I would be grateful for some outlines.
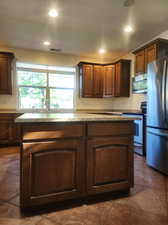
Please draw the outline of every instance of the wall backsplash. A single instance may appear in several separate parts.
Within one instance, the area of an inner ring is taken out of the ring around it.
[[[101,58],[100,60],[96,59],[91,59],[83,57],[79,57],[70,55],[56,54],[51,53],[32,50],[4,48],[0,48],[1,51],[7,51],[14,52],[15,55],[18,61],[27,62],[41,64],[69,66],[75,66],[80,61],[85,61],[101,63],[107,63],[110,61],[103,61]],[[93,99],[79,98],[78,89],[78,76],[77,74],[76,103],[76,109],[139,109],[140,103],[140,102],[145,100],[145,95],[141,94],[132,94],[132,91],[129,98],[113,98],[97,99]],[[8,95],[0,95],[0,109],[16,109],[17,99],[16,94],[16,90],[15,86],[16,80],[15,72],[13,72],[13,94],[12,96]],[[134,75],[133,73],[134,69],[134,55],[130,54],[127,55],[122,58],[133,60],[132,61],[131,74]]]

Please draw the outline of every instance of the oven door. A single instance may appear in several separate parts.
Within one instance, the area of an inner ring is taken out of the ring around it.
[[[135,125],[135,131],[134,142],[141,144],[143,144],[143,119],[139,120],[136,120],[134,121]]]

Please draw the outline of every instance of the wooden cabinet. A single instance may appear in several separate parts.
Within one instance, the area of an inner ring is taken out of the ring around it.
[[[115,64],[115,96],[118,97],[129,97],[130,93],[130,60],[121,60]]]
[[[0,144],[15,144],[21,142],[21,129],[19,124],[14,123],[15,118],[22,114],[14,113],[0,113]]]
[[[81,91],[82,97],[93,97],[93,65],[87,64],[82,64],[80,67],[80,76],[82,87]]]
[[[70,199],[82,197],[86,197],[93,194],[102,193],[113,191],[127,190],[133,186],[133,145],[134,126],[133,121],[127,122],[88,122],[84,122],[52,123],[45,124],[39,123],[31,123],[21,124],[22,128],[21,166],[21,207],[24,208]]]
[[[12,81],[11,72],[12,68],[11,64],[12,66],[12,61],[14,57],[13,53],[1,52],[0,53],[0,94],[11,95],[12,93]]]
[[[97,138],[96,137],[88,141],[87,156],[88,154],[87,169],[87,189],[89,194],[99,193],[104,192],[111,191],[115,191],[124,189],[128,189],[130,187],[130,183],[132,183],[132,167],[131,163],[132,159],[132,149],[130,145],[131,144],[129,138],[125,138],[121,137],[120,139],[116,138],[109,137]]]
[[[103,96],[106,97],[114,97],[115,95],[115,65],[111,65],[107,66],[104,66],[104,91]]]
[[[146,64],[147,64],[155,60],[156,58],[156,44],[154,44],[150,46],[145,49],[145,54],[146,58],[145,61],[146,59]]]
[[[98,98],[103,96],[103,68],[104,70],[103,66],[99,65],[94,65],[93,68],[93,75],[94,73],[93,82],[93,97],[94,97]]]
[[[79,65],[80,77],[80,94],[82,97],[97,98],[102,97],[103,93],[103,66],[99,65],[89,64],[84,63],[80,63]]]
[[[135,67],[136,74],[141,74],[145,73],[145,66],[146,68],[145,63],[145,50],[143,50],[141,51],[136,54],[136,58]]]
[[[153,41],[152,42],[145,45],[133,52],[135,55],[135,75],[142,74],[148,73],[147,72],[147,65],[153,61],[163,57],[167,55],[168,53],[168,40],[159,38]]]
[[[128,97],[129,95],[130,83],[130,65],[131,61],[129,60],[119,60],[118,62],[106,65],[102,64],[103,65],[90,63],[81,62],[78,64],[79,68],[80,80],[80,96],[83,97],[101,98],[104,97]]]
[[[22,167],[21,165],[22,171],[21,179],[22,181],[21,185],[22,189],[21,192],[25,194],[21,194],[21,204],[22,206],[26,205],[26,207],[42,203],[43,204],[50,202],[64,200],[71,198],[78,197],[83,193],[84,173],[84,143],[80,140],[56,140],[52,142],[28,143],[23,143]],[[29,179],[26,178],[29,177]]]

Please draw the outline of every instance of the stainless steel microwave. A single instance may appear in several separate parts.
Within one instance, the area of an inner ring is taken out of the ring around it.
[[[135,93],[147,93],[147,74],[141,74],[143,75],[138,75],[132,78],[132,92]]]

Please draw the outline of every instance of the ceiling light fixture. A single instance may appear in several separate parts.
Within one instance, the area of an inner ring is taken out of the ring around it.
[[[124,31],[128,33],[133,31],[133,28],[130,26],[126,26],[124,29]]]
[[[105,52],[105,49],[101,48],[100,50],[99,48],[99,53],[102,54],[106,53]]]
[[[57,17],[58,16],[58,12],[54,9],[51,9],[48,13],[49,16],[52,17]]]
[[[44,41],[43,44],[47,46],[51,45],[50,44],[50,42],[48,41]]]

